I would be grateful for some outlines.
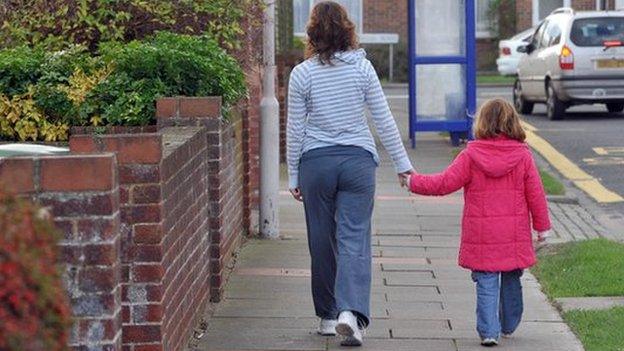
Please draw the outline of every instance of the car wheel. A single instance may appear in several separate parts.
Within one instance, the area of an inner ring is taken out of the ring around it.
[[[563,118],[565,114],[566,107],[565,103],[560,100],[557,95],[554,89],[552,82],[549,82],[547,89],[547,117],[551,120],[559,120]]]
[[[624,104],[622,103],[607,103],[606,105],[609,112],[612,113],[619,113],[623,111],[624,109]]]
[[[533,102],[526,101],[522,95],[522,90],[520,80],[516,79],[513,90],[513,97],[514,105],[517,111],[522,114],[531,114],[533,110],[534,104]]]

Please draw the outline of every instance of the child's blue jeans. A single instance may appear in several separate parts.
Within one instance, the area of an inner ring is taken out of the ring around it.
[[[493,338],[498,340],[501,332],[505,334],[510,334],[514,332],[520,323],[523,311],[522,287],[520,279],[524,271],[519,269],[508,272],[485,272],[473,271],[472,278],[476,284],[477,298],[477,306],[476,310],[477,318],[477,330],[481,338]]]

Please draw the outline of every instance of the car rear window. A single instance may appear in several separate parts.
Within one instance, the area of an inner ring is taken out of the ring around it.
[[[594,46],[603,46],[605,41],[612,40],[624,40],[624,17],[599,17],[595,18],[584,18],[575,20],[572,26],[571,33],[571,40],[575,45],[583,47]]]

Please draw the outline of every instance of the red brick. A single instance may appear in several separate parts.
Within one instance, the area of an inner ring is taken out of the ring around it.
[[[157,244],[161,242],[162,238],[162,228],[160,224],[135,224],[134,227],[134,233],[133,238],[135,244]]]
[[[179,103],[179,117],[183,118],[198,117],[210,117],[217,118],[221,116],[221,97],[181,97]]]
[[[105,244],[89,244],[84,247],[85,263],[89,265],[112,265],[116,263],[119,259],[119,249],[118,245],[110,243]]]
[[[124,344],[132,343],[136,343],[157,342],[162,340],[161,329],[161,325],[124,325],[123,328],[122,340]]]
[[[161,304],[147,304],[143,305],[132,305],[132,322],[137,323],[161,322],[163,318],[163,312]]]
[[[150,205],[135,205],[123,206],[121,209],[121,221],[126,224],[147,223],[156,223],[161,221],[162,215],[162,209],[161,205],[148,204]]]
[[[156,101],[156,118],[162,118],[177,117],[178,114],[179,98],[169,97],[161,98]]]
[[[156,134],[125,134],[121,135],[106,136],[102,137],[106,145],[107,151],[116,151],[119,164],[155,164],[160,162],[162,151],[162,143],[160,135]]]
[[[160,282],[164,274],[164,270],[162,266],[158,265],[136,265],[131,268],[132,281],[136,283],[147,282]]]
[[[95,139],[90,135],[71,135],[69,141],[69,145],[71,153],[78,154],[90,153],[94,153],[101,152],[97,144],[96,146]]]
[[[41,159],[41,189],[47,191],[77,191],[110,190],[115,187],[114,168],[115,165],[112,156],[77,156],[57,157],[47,157]]]
[[[60,255],[58,259],[59,262],[64,264],[77,265],[82,264],[82,246],[74,245],[59,245]]]
[[[132,188],[132,203],[137,204],[157,203],[160,202],[161,196],[161,189],[160,185],[137,185]]]
[[[93,267],[86,267],[80,271],[80,287],[83,292],[109,292],[114,290],[119,283],[119,277],[117,273],[117,267],[109,267],[105,268]]]
[[[106,241],[118,234],[118,220],[103,218],[93,218],[91,219],[79,219],[77,226],[77,236],[79,240],[87,242],[98,241]]]
[[[71,194],[63,193],[58,195],[44,194],[39,197],[39,201],[45,206],[52,206],[52,215],[63,217],[81,217],[93,215],[96,216],[111,215],[118,211],[118,198],[112,194]]]
[[[137,245],[133,247],[134,254],[133,259],[134,262],[161,262],[163,257],[163,249],[161,245]]]
[[[159,182],[160,178],[160,167],[157,165],[146,165],[133,164],[129,165],[119,165],[119,178],[121,184],[132,184],[151,183],[155,183]]]
[[[10,193],[22,193],[34,191],[34,163],[32,159],[20,158],[6,158],[4,159],[0,159],[0,189]]]

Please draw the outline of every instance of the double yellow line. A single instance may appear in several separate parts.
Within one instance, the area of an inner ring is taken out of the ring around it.
[[[584,171],[565,156],[558,151],[547,141],[536,134],[537,129],[533,126],[523,121],[521,122],[526,132],[527,136],[526,140],[529,145],[540,154],[556,169],[566,178],[573,182],[579,188],[585,192],[599,203],[612,203],[624,201],[623,197],[605,187],[596,179]]]

